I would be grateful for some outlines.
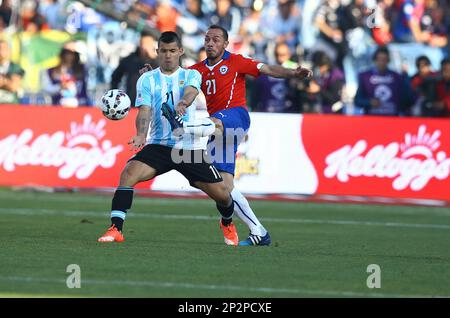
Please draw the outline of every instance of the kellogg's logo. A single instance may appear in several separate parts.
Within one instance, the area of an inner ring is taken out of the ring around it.
[[[426,133],[426,125],[421,125],[416,136],[406,132],[403,143],[393,142],[387,145],[374,145],[366,152],[369,147],[366,140],[360,140],[353,145],[346,145],[328,155],[325,160],[326,164],[324,171],[325,177],[330,178],[336,177],[340,182],[348,182],[351,177],[359,177],[384,178],[393,179],[392,185],[393,189],[400,191],[409,188],[414,191],[422,190],[428,183],[431,179],[435,178],[439,180],[443,180],[449,177],[450,171],[450,160],[445,151],[439,149],[441,144],[439,140],[441,134],[441,130],[436,130],[432,133]]]
[[[57,131],[52,134],[43,134],[34,137],[34,133],[32,129],[25,129],[19,134],[12,134],[0,140],[0,167],[10,172],[15,170],[19,166],[38,166],[59,168],[58,175],[61,179],[68,179],[74,176],[78,179],[86,179],[94,172],[97,167],[108,168],[113,167],[116,161],[116,157],[123,149],[122,145],[113,146],[110,140],[104,139],[105,135],[104,127],[106,123],[105,119],[100,119],[97,123],[93,122],[91,115],[85,115],[82,125],[71,121],[69,132]]]

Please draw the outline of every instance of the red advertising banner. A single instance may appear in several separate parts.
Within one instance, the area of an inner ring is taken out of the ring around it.
[[[309,115],[304,117],[302,127],[302,134],[303,144],[309,157],[313,163],[319,180],[316,194],[354,195],[450,200],[450,135],[450,121],[445,119],[415,118],[354,117]]]
[[[115,187],[118,183],[120,173],[126,162],[133,154],[129,149],[127,142],[135,132],[134,127],[135,112],[130,113],[127,118],[120,121],[112,121],[105,118],[97,108],[76,108],[72,109],[56,107],[5,105],[1,105],[3,113],[8,115],[0,118],[0,185],[36,185],[74,187]],[[139,186],[148,188],[148,183]]]
[[[389,197],[398,198],[450,200],[450,121],[444,119],[377,117],[356,117],[325,115],[291,115],[251,113],[252,123],[248,141],[240,146],[240,154],[244,153],[258,167],[253,173],[242,174],[236,181],[236,186],[246,193],[271,194],[276,193],[305,194],[309,195],[320,194]],[[132,154],[127,143],[135,133],[135,108],[124,120],[114,121],[106,119],[97,108],[79,108],[71,109],[58,107],[1,105],[3,113],[8,115],[0,117],[0,185],[38,185],[54,187],[85,188],[117,187],[121,171]],[[181,191],[192,190],[187,181],[177,172],[162,175],[149,183],[138,184],[138,188],[168,191]],[[273,130],[266,130],[269,125]]]

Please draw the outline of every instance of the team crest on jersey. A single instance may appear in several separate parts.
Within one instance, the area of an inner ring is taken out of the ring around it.
[[[181,87],[184,85],[185,81],[184,80],[180,80],[179,85]]]
[[[225,75],[228,71],[228,67],[226,65],[222,65],[224,66],[221,66],[219,70],[222,75]]]

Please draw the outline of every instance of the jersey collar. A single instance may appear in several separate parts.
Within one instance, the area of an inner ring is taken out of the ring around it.
[[[163,73],[160,67],[157,68],[160,74],[161,74],[165,76],[172,77],[179,72],[182,68],[180,65],[173,73],[169,74],[167,74]]]
[[[216,64],[216,65],[222,61],[223,60],[228,60],[230,58],[231,54],[229,51],[225,50],[224,54],[222,56],[221,60],[217,63]],[[208,63],[208,59],[206,59],[202,62],[207,66],[209,66]]]
[[[223,60],[226,60],[230,58],[231,54],[229,51],[225,50],[225,51],[222,57]]]

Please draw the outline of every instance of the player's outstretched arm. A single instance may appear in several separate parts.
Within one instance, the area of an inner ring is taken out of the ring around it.
[[[277,78],[291,78],[306,79],[312,77],[313,73],[310,69],[299,66],[297,69],[289,69],[279,65],[269,65],[265,64],[260,68],[260,73],[269,76]]]
[[[132,137],[128,143],[131,145],[131,150],[136,151],[143,147],[145,144],[150,122],[151,111],[150,107],[142,105],[139,109],[136,119],[136,131],[137,131],[136,135]]]

